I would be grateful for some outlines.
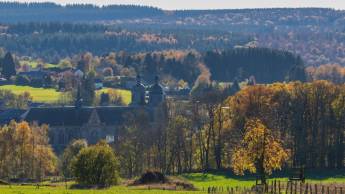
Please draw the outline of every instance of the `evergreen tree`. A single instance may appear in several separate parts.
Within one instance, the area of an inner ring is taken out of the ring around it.
[[[16,75],[16,72],[14,60],[12,54],[9,52],[7,52],[7,53],[2,61],[2,72],[3,76],[7,79],[8,79],[12,78],[10,77]]]

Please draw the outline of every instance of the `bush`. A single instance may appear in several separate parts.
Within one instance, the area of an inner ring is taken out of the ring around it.
[[[75,140],[70,143],[65,149],[62,156],[61,163],[62,161],[61,168],[62,172],[65,178],[71,178],[73,174],[72,173],[71,171],[72,167],[71,168],[72,162],[74,159],[79,153],[82,149],[87,147],[88,146],[86,140],[82,139],[78,139],[80,140]]]
[[[89,186],[94,185],[102,187],[106,187],[117,184],[119,179],[118,166],[118,162],[116,157],[112,149],[104,142],[101,142],[96,145],[85,148],[83,148],[72,162],[72,170],[78,184],[83,185]]]
[[[164,174],[160,172],[156,171],[147,171],[146,173],[142,174],[140,178],[137,182],[137,184],[141,184],[158,183],[165,183],[167,179],[166,178]]]

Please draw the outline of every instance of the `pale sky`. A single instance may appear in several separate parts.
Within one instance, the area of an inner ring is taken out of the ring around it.
[[[83,3],[88,3],[100,5],[119,4],[129,4],[144,5],[148,5],[170,10],[173,9],[221,9],[244,8],[261,8],[284,7],[325,7],[330,8],[341,9],[345,10],[345,0],[15,0],[21,2],[47,2],[45,1],[60,3],[60,4]],[[10,1],[8,0],[0,0],[1,1]]]

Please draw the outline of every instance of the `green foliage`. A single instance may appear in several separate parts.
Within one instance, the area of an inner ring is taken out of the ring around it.
[[[87,185],[109,186],[119,183],[118,163],[117,159],[112,149],[104,142],[101,142],[96,145],[85,148],[81,150],[72,163],[72,167],[74,176],[79,184],[83,185]]]
[[[64,176],[64,177],[68,178],[72,177],[72,162],[82,149],[87,147],[88,146],[86,140],[80,139],[82,140],[75,140],[70,143],[65,149],[62,156],[61,160],[62,166],[61,164],[61,169]]]

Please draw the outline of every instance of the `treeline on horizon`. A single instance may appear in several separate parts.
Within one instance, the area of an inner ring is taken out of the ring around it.
[[[131,5],[114,5],[99,7],[94,5],[88,4],[72,4],[64,6],[53,3],[30,3],[8,2],[0,2],[0,21],[5,23],[9,23],[37,21],[69,21],[75,22],[82,21],[93,21],[108,20],[128,18],[137,18],[157,16],[164,14],[162,10],[157,8],[147,6]]]
[[[196,17],[207,14],[222,14],[249,14],[253,15],[257,14],[261,15],[266,12],[278,12],[282,14],[290,14],[295,11],[300,11],[306,14],[312,14],[316,12],[322,13],[325,12],[334,12],[332,17],[336,17],[340,13],[333,9],[321,8],[278,8],[256,9],[228,9],[206,10],[164,10],[156,7],[137,5],[115,5],[99,6],[91,4],[73,4],[61,5],[50,2],[40,3],[30,3],[8,2],[0,2],[0,22],[10,23],[36,21],[62,21],[77,22],[84,21],[84,22],[95,21],[140,18],[147,17],[153,18],[158,17],[163,17],[167,19],[175,18]]]

